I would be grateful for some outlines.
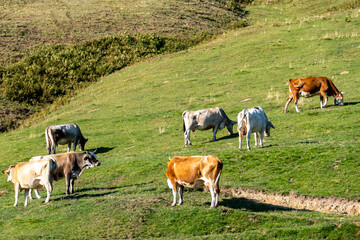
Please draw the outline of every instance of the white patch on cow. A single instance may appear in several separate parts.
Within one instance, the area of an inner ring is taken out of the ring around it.
[[[173,186],[170,180],[171,179],[167,179],[168,187],[171,189],[173,189]]]
[[[306,92],[300,91],[300,96],[303,97],[307,98],[312,97],[316,95],[320,95],[319,92],[313,93],[311,94],[310,92]]]
[[[179,185],[191,188],[198,188],[203,186],[204,185],[204,181],[203,178],[199,178],[201,179],[198,179],[193,183],[192,184],[187,182],[179,181],[181,180],[176,180],[176,181]]]

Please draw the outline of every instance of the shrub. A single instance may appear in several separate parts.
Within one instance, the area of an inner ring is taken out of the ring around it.
[[[87,41],[77,45],[65,46],[67,45],[44,46],[31,53],[21,61],[15,64],[0,69],[0,83],[2,84],[3,96],[7,99],[14,101],[23,102],[33,105],[51,103],[57,98],[71,93],[102,77],[122,68],[145,57],[168,52],[173,52],[185,49],[189,46],[197,43],[202,39],[183,41],[161,37],[155,34],[138,34],[134,35],[126,34],[121,35],[110,36],[91,41]]]

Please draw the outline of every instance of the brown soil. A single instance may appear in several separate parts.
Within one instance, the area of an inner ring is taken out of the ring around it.
[[[292,192],[288,195],[268,193],[263,191],[241,188],[233,189],[235,188],[228,188],[226,189],[222,188],[221,191],[227,195],[232,196],[238,198],[245,198],[260,203],[268,204],[290,209],[301,210],[315,211],[327,213],[334,213],[352,215],[358,215],[360,212],[360,202],[357,200],[352,200],[343,198],[329,197],[314,197],[297,195],[295,192]]]

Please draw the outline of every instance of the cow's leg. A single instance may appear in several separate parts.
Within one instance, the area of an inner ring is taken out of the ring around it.
[[[69,195],[69,191],[71,178],[71,173],[67,173],[69,174],[66,174],[65,181],[66,179],[66,195]]]
[[[52,184],[51,186],[50,182],[47,182],[45,185],[45,187],[47,191],[47,195],[46,199],[44,203],[45,203],[49,202],[52,190]]]
[[[254,134],[255,143],[255,147],[258,147],[258,134],[256,131]]]
[[[74,143],[73,148],[74,153],[76,151],[76,147],[79,143],[79,141],[81,140],[75,139],[73,145]],[[70,145],[71,147],[71,143],[70,141]]]
[[[71,143],[72,142],[68,143],[67,150],[67,152],[70,152],[71,150]],[[74,149],[74,151],[75,151],[75,150]]]
[[[184,186],[182,186],[180,185],[178,189],[179,193],[178,191],[179,196],[179,200],[178,205],[182,205],[183,203],[183,196]]]
[[[56,149],[57,141],[55,141],[52,146],[51,149],[52,147],[53,154],[56,154],[56,150],[54,149]]]
[[[32,197],[32,189],[29,189],[29,195],[28,196],[30,200],[34,199]]]
[[[298,96],[295,95],[294,98],[294,104],[296,112],[300,112],[297,105],[298,101]]]
[[[215,192],[214,182],[210,182],[212,183],[209,183],[209,187],[211,195],[211,204],[210,208],[214,208],[215,206],[216,199]]]
[[[70,194],[73,194],[74,192],[74,181],[75,181],[72,177],[70,180]]]
[[[239,150],[242,149],[242,143],[243,133],[240,128],[239,133]]]
[[[320,105],[321,109],[326,106],[328,98],[325,92],[320,91],[319,94],[320,92]],[[323,105],[323,99],[325,99],[325,103]]]
[[[293,97],[291,96],[289,96],[286,101],[285,108],[284,109],[284,113],[288,112],[287,111],[288,106],[293,99]]]
[[[216,141],[216,134],[218,130],[219,126],[218,124],[214,126],[216,127],[213,128],[213,137],[212,141]]]
[[[192,130],[188,129],[184,131],[185,145],[187,146],[188,145],[192,145],[192,144],[190,140],[190,135],[191,131]]]
[[[15,201],[14,206],[17,206],[18,202],[18,198],[20,190],[20,188],[19,183],[18,183],[14,185],[15,195]]]
[[[38,189],[34,189],[34,193],[35,191],[36,198],[41,199],[41,196],[39,194]],[[31,195],[31,188],[30,190],[30,197]]]
[[[263,147],[263,143],[264,131],[261,131],[260,134],[260,147]]]
[[[247,144],[247,148],[250,152],[250,149],[251,151],[250,144],[251,130],[249,129],[247,132],[246,138]]]
[[[28,205],[28,201],[29,189],[25,189],[24,196],[24,201],[25,199],[24,206],[26,206]]]
[[[171,206],[175,206],[176,204],[176,200],[177,196],[176,189],[177,185],[176,187],[176,181],[172,181],[169,179],[167,179],[167,182],[169,187],[172,191],[173,195],[173,202]]]
[[[216,179],[215,186],[215,191],[216,195],[215,196],[215,207],[214,205],[215,209],[218,205],[219,195],[220,191],[219,184],[220,176],[220,172]]]

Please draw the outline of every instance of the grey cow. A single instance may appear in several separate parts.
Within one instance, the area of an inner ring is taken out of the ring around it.
[[[190,131],[200,130],[204,130],[213,129],[213,141],[216,141],[216,135],[217,131],[222,129],[226,127],[229,134],[233,134],[233,125],[237,123],[229,119],[223,110],[219,106],[214,108],[210,108],[201,110],[193,111],[187,111],[189,110],[184,111],[182,115],[183,123],[183,128],[185,141],[185,145],[191,145],[190,136]]]
[[[257,138],[260,132],[260,146],[263,147],[263,140],[264,132],[266,137],[270,136],[270,128],[275,128],[273,124],[269,121],[263,109],[259,106],[257,107],[248,109],[244,109],[238,114],[237,118],[238,122],[239,142],[239,149],[243,148],[241,147],[242,142],[242,137],[246,131],[247,149],[250,150],[250,139],[251,133],[254,133],[255,139],[255,147],[259,146],[258,145]]]
[[[61,125],[54,125],[47,127],[45,131],[45,135],[47,147],[48,154],[50,154],[52,149],[54,155],[56,153],[55,151],[56,147],[58,144],[63,145],[67,144],[68,146],[68,152],[70,152],[71,144],[72,143],[74,143],[73,150],[74,152],[76,149],[76,145],[80,145],[79,146],[80,151],[84,151],[85,143],[89,140],[84,138],[77,124],[63,124]]]

